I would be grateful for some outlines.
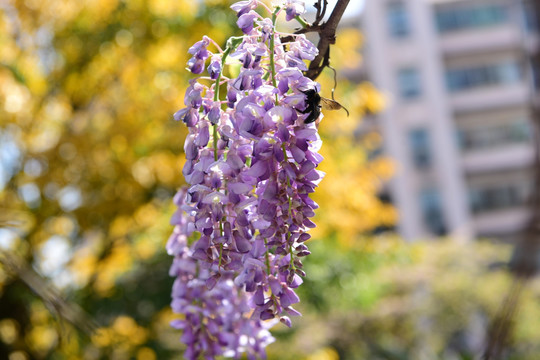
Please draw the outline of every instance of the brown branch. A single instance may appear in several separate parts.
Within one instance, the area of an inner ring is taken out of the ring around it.
[[[328,4],[327,0],[318,0],[316,4],[314,6],[317,10],[315,20],[313,24],[314,26],[318,26],[322,20],[323,20],[326,13],[327,8]]]
[[[508,341],[513,329],[514,329],[516,313],[517,313],[521,296],[526,283],[524,278],[516,278],[513,283],[501,306],[493,320],[488,330],[487,342],[482,360],[495,360],[500,359],[506,346],[508,345]]]
[[[4,265],[6,270],[12,273],[25,283],[38,297],[42,299],[44,303],[52,313],[58,315],[72,324],[90,337],[98,327],[98,326],[79,305],[67,301],[61,296],[56,288],[49,284],[47,280],[34,271],[23,259],[11,252],[4,251],[0,250],[0,263]]]
[[[314,6],[318,9],[318,16],[313,25],[299,31],[296,33],[319,32],[319,42],[317,46],[319,52],[315,59],[311,61],[308,70],[305,74],[310,79],[315,80],[321,73],[325,67],[329,65],[329,53],[330,45],[335,44],[337,27],[350,0],[338,0],[328,20],[320,26],[319,24],[326,11],[326,0],[322,0],[325,2],[321,11],[321,0]]]
[[[519,240],[516,245],[510,265],[511,270],[514,276],[514,282],[505,299],[489,328],[483,360],[493,360],[500,359],[511,337],[515,319],[515,315],[518,310],[520,297],[523,288],[527,285],[528,281],[538,273],[540,265],[540,138],[540,105],[537,92],[533,92],[531,100],[531,115],[534,132],[535,159],[533,167],[534,176],[530,203],[530,217],[522,232]],[[524,54],[529,57],[532,68],[531,75],[540,70],[540,49],[537,45],[532,54]],[[540,37],[540,0],[531,1],[536,21],[536,35]]]
[[[540,249],[540,107],[538,91],[532,91],[531,98],[531,109],[530,113],[534,132],[535,159],[533,167],[534,177],[530,202],[530,218],[523,232],[521,239],[516,246],[511,265],[512,270],[517,277],[529,278],[533,276],[539,271]],[[531,65],[529,73],[530,77],[534,81],[536,72],[540,71],[540,48],[537,44],[532,53],[523,53]],[[535,0],[530,2],[535,20],[535,34],[537,38],[540,37],[540,0]],[[537,84],[533,83],[530,89],[537,89]]]

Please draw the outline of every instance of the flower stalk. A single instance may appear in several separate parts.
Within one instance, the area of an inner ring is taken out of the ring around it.
[[[300,315],[292,306],[300,301],[294,290],[302,283],[301,258],[309,254],[305,243],[309,238],[308,229],[315,226],[311,219],[318,205],[309,198],[324,174],[316,169],[323,158],[317,153],[322,143],[313,122],[303,123],[310,114],[303,113],[308,106],[305,89],[319,90],[319,85],[302,74],[307,70],[304,60],[312,60],[317,54],[317,48],[302,35],[294,35],[295,40],[284,47],[275,28],[277,18],[283,9],[288,21],[300,16],[305,10],[300,1],[286,0],[282,6],[274,8],[269,19],[262,17],[253,10],[262,3],[257,0],[235,2],[231,7],[238,14],[237,24],[245,35],[230,38],[224,50],[213,53],[207,49],[213,41],[206,36],[190,48],[189,70],[195,74],[207,72],[213,83],[209,87],[196,79],[191,80],[184,98],[185,107],[173,116],[186,125],[189,132],[184,145],[186,161],[182,171],[188,185],[175,196],[174,201],[178,208],[171,221],[175,227],[167,245],[167,251],[175,257],[169,274],[175,277],[172,306],[174,312],[184,316],[172,324],[183,331],[182,340],[187,347],[184,357],[190,360],[220,356],[239,358],[244,351],[249,358],[264,357],[264,349],[273,339],[268,330],[278,320],[288,326],[292,325],[289,314]],[[223,75],[226,62],[231,58],[242,65],[238,76],[230,78]],[[226,88],[226,95],[222,101],[220,92]]]

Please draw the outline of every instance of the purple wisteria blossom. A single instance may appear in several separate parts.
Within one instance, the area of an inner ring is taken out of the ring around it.
[[[293,19],[297,16],[301,15],[305,13],[305,6],[304,1],[287,0],[285,3],[286,19],[286,21],[289,21]]]
[[[254,0],[237,2],[230,7],[238,14],[238,26],[245,33],[243,37],[230,39],[225,50],[214,53],[207,50],[212,41],[205,37],[188,50],[192,56],[187,65],[194,74],[202,74],[206,68],[209,76],[192,79],[184,97],[184,108],[175,113],[174,118],[185,123],[189,131],[184,144],[186,160],[182,171],[188,186],[177,193],[174,200],[178,208],[172,219],[174,229],[167,246],[168,252],[175,257],[170,273],[176,278],[172,295],[172,311],[183,315],[183,319],[174,322],[173,326],[183,330],[182,340],[187,346],[185,359],[213,359],[219,355],[237,358],[244,352],[251,358],[264,358],[264,347],[273,340],[268,330],[278,320],[290,328],[292,316],[301,315],[294,307],[300,300],[295,291],[305,275],[301,259],[311,253],[305,243],[310,237],[308,230],[316,226],[311,220],[318,205],[309,198],[324,175],[317,168],[323,157],[318,153],[321,143],[316,126],[303,121],[308,115],[296,110],[306,108],[306,89],[319,90],[319,85],[303,75],[302,70],[307,70],[304,61],[313,59],[318,51],[303,35],[295,35],[295,41],[283,47],[271,21],[253,12],[261,3]],[[274,14],[285,11],[287,18],[304,12],[303,2],[288,0]],[[238,76],[229,78],[226,71],[229,62],[242,64]],[[205,67],[208,57],[211,63]]]
[[[248,353],[248,358],[252,359],[265,357],[264,348],[274,340],[267,329],[274,324],[249,319],[250,308],[246,294],[235,287],[232,279],[234,275],[233,271],[223,272],[219,281],[215,281],[210,291],[208,284],[213,278],[210,274],[210,270],[201,268],[198,263],[197,259],[193,257],[193,249],[188,248],[188,236],[192,236],[194,231],[193,219],[185,215],[183,208],[183,202],[186,198],[185,190],[180,190],[175,197],[175,204],[179,207],[171,221],[176,226],[168,242],[167,247],[168,252],[175,257],[169,275],[176,277],[172,292],[173,300],[171,305],[174,312],[183,314],[185,318],[171,322],[172,327],[183,330],[182,340],[187,347],[184,355],[186,359],[198,359],[201,354],[208,359],[213,359],[220,355],[237,358],[244,352]]]
[[[209,38],[205,36],[202,40],[193,45],[188,51],[188,52],[194,56],[188,61],[188,66],[191,72],[195,74],[199,74],[203,72],[206,59],[211,55],[207,49],[209,42]]]
[[[258,5],[258,1],[256,0],[249,0],[247,1],[241,1],[237,2],[232,5],[231,6],[232,9],[237,12],[237,16],[239,17],[248,12],[251,10],[255,9]]]
[[[253,30],[254,24],[254,19],[258,16],[256,12],[252,11],[248,11],[250,12],[241,15],[238,19],[237,24],[240,29],[246,34],[248,34]]]

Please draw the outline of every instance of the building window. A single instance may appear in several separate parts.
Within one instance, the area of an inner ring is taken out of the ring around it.
[[[387,20],[389,32],[392,37],[397,38],[402,38],[407,37],[410,33],[410,21],[408,12],[405,3],[402,1],[392,1],[387,4]]]
[[[445,235],[447,231],[442,210],[442,204],[440,195],[439,191],[433,188],[429,188],[422,190],[420,196],[420,200],[421,208],[425,225],[433,234],[440,236]]]
[[[476,214],[499,210],[514,207],[523,206],[527,201],[531,191],[531,187],[527,184],[523,183],[516,183],[507,185],[489,186],[482,188],[474,188],[469,190],[469,199],[472,212]]]
[[[437,9],[435,17],[438,31],[442,33],[456,31],[466,29],[476,28],[496,25],[508,22],[509,18],[509,7],[502,4],[490,4],[470,5],[468,4],[465,6],[441,7]]]
[[[457,92],[485,86],[507,84],[515,83],[520,81],[522,76],[518,63],[514,62],[505,62],[505,63],[482,65],[455,69],[450,69],[446,71],[446,79],[447,89],[451,92]]]
[[[413,68],[407,68],[399,70],[398,75],[398,88],[401,98],[408,100],[418,98],[421,94],[421,81],[420,76],[417,69]]]
[[[535,9],[534,4],[530,1],[524,1],[523,4],[522,8],[523,24],[524,29],[528,32],[532,33],[538,30],[538,22],[535,15]]]
[[[486,149],[507,145],[529,143],[532,139],[532,130],[531,125],[528,120],[523,119],[507,124],[496,126],[487,126],[479,128],[467,129],[458,130],[459,147],[465,151]]]
[[[540,91],[540,66],[537,62],[533,60],[529,60],[529,70],[531,75],[529,81],[530,81],[530,85],[538,92]]]
[[[409,132],[409,144],[412,154],[413,162],[415,166],[419,169],[425,169],[431,167],[431,158],[430,145],[429,134],[426,129],[414,129]]]

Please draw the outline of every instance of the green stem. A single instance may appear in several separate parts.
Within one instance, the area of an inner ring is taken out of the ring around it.
[[[289,244],[290,263],[289,264],[293,270],[294,272],[295,268],[293,260],[293,245]],[[292,214],[292,199],[289,195],[288,198],[288,217],[291,218]],[[285,144],[282,144],[282,149],[284,156],[284,161],[288,163],[288,157],[286,151]],[[287,181],[287,184],[288,188],[291,188],[290,180],[288,176],[286,177]],[[287,242],[289,242],[291,234],[288,231]]]
[[[222,261],[223,255],[223,243],[219,244],[219,255],[218,268],[221,268]],[[223,219],[221,219],[219,220],[220,232],[220,236],[223,236],[224,231],[223,230]]]
[[[268,247],[267,243],[267,239],[264,239],[265,247],[265,260],[267,269],[267,273],[269,277],[271,274],[270,263]]]
[[[294,259],[293,248],[293,244],[289,244],[289,247],[290,261],[289,265],[293,272],[295,271],[296,267],[295,267],[293,259]],[[287,243],[290,239],[290,231],[288,234]]]
[[[267,239],[264,239],[265,247],[266,248],[265,253],[265,260],[267,269],[267,273],[269,277],[271,274],[270,261],[269,256],[269,252],[267,243]],[[275,295],[276,294],[271,293],[271,298],[273,301],[274,305],[274,309],[276,309],[275,304],[279,303]],[[271,292],[271,287],[270,290]]]
[[[299,15],[298,14],[295,18],[300,24],[303,28],[306,28],[309,24]]]
[[[217,126],[215,123],[213,126],[213,142],[214,156],[214,160],[217,161],[218,159],[218,143],[217,145],[218,135]]]
[[[220,86],[220,82],[222,74],[224,70],[226,60],[231,51],[237,47],[241,43],[242,39],[241,37],[231,37],[227,42],[227,46],[225,50],[222,55],[221,64],[221,70],[218,74],[215,84],[214,89],[214,101],[219,101]],[[217,126],[215,123],[213,126],[213,138],[214,160],[217,161],[218,159],[218,154],[217,147],[218,135]]]
[[[272,34],[270,40],[270,64],[272,79],[272,83],[275,89],[277,86],[276,75],[274,54],[275,50],[275,28],[277,16],[277,14],[280,9],[281,8],[277,7],[272,14],[272,19],[273,29]],[[276,105],[278,102],[278,94],[275,94],[275,99]]]
[[[226,60],[231,51],[237,47],[242,40],[241,38],[233,37],[230,37],[227,43],[227,46],[225,50],[222,55],[221,64],[221,70],[218,74],[215,84],[214,91],[214,101],[219,101],[220,85],[221,76],[223,72],[225,65]],[[213,140],[214,160],[217,161],[218,159],[218,133],[217,124],[213,124]],[[223,255],[223,244],[220,244],[218,267],[219,269],[221,266]],[[223,224],[220,219],[220,235],[223,235]]]
[[[220,85],[221,76],[224,68],[226,59],[229,54],[232,50],[232,47],[228,45],[224,52],[222,56],[221,65],[221,70],[218,74],[215,84],[214,91],[214,101],[219,101]],[[214,156],[214,160],[217,161],[218,159],[218,143],[217,145],[218,137],[217,124],[213,124],[213,142]]]
[[[292,198],[290,197],[288,197],[288,213],[289,219],[291,216]],[[284,161],[287,162],[288,162],[288,157],[286,151],[285,144],[282,144],[282,149],[284,156]],[[286,178],[288,188],[291,188],[290,180],[288,176],[288,174]]]
[[[267,275],[269,276],[271,275],[271,271],[269,255],[269,252],[268,245],[266,237],[264,240],[265,246],[265,261],[267,269]],[[271,296],[272,301],[273,299],[274,309],[276,309],[276,304],[278,304],[278,300],[275,295],[270,288]]]
[[[221,268],[222,259],[223,251],[223,244],[220,244],[219,260],[218,263],[218,269]]]
[[[224,69],[226,59],[230,53],[233,49],[233,47],[228,43],[227,47],[224,52],[222,56],[221,65],[221,70],[218,74],[218,76],[216,80],[214,92],[214,101],[219,101],[220,83],[222,73]]]

